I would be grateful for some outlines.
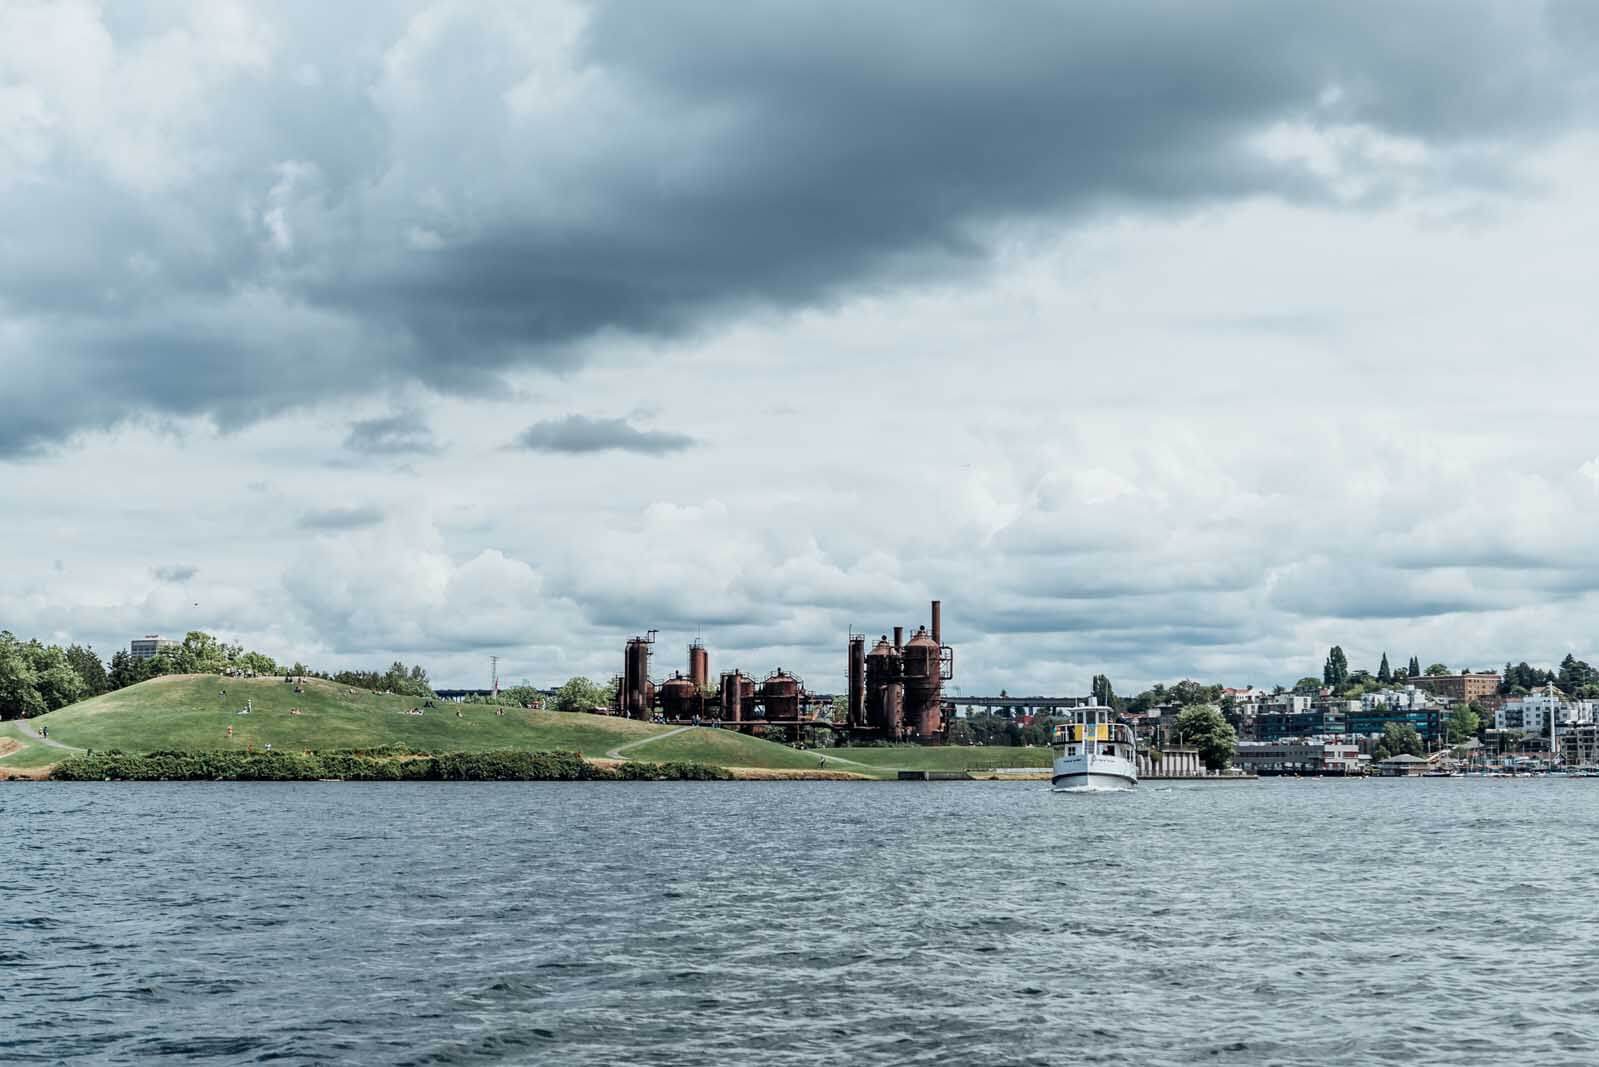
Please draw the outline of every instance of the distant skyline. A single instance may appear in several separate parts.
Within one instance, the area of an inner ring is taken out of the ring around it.
[[[719,669],[797,670],[815,690],[842,690],[846,633],[920,625],[937,596],[962,691],[1085,692],[1098,672],[1127,694],[1160,680],[1291,686],[1339,643],[1355,669],[1419,659],[1472,670],[1599,656],[1599,439],[1593,249],[1599,246],[1599,8],[1575,3],[952,5],[35,3],[0,4],[0,544],[0,629],[111,652],[144,633],[198,630],[324,669],[421,662],[441,687],[485,687],[494,654],[504,683],[615,674],[626,636],[658,628],[656,674],[680,670],[697,635]]]

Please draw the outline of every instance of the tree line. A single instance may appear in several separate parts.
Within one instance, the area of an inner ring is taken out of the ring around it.
[[[36,639],[22,641],[8,631],[0,631],[0,719],[32,718],[73,703],[165,675],[202,673],[221,674],[230,670],[268,676],[280,674],[321,678],[352,687],[426,698],[434,696],[425,668],[395,662],[385,672],[344,670],[334,673],[318,672],[301,663],[280,666],[271,656],[221,641],[202,631],[190,631],[182,641],[147,658],[136,658],[128,650],[118,650],[107,665],[91,647],[46,645]]]

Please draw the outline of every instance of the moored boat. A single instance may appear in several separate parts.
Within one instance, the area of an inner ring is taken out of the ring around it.
[[[1078,789],[1121,790],[1130,789],[1137,785],[1136,740],[1130,726],[1113,721],[1111,709],[1095,705],[1073,709],[1071,721],[1056,727],[1052,739],[1054,753],[1052,785],[1057,790]]]

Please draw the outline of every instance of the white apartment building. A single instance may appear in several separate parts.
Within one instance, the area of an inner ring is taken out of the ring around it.
[[[1506,702],[1495,711],[1495,727],[1502,730],[1517,730],[1530,734],[1548,735],[1552,716],[1557,729],[1570,725],[1592,724],[1599,709],[1599,702],[1587,700],[1572,701],[1552,686]]]
[[[1413,710],[1436,706],[1437,702],[1432,693],[1411,686],[1400,689],[1389,688],[1363,694],[1360,699],[1362,712],[1372,712],[1381,706],[1391,710]]]

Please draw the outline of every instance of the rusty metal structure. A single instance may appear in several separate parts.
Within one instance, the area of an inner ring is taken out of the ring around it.
[[[948,737],[951,716],[947,714],[942,685],[953,677],[953,650],[942,642],[941,602],[932,601],[930,627],[920,625],[907,642],[903,625],[892,628],[892,642],[886,633],[868,651],[866,635],[851,633],[848,640],[847,705],[842,718],[822,719],[815,708],[820,702],[797,676],[779,667],[759,683],[738,669],[721,672],[718,686],[711,686],[708,651],[699,639],[688,645],[688,673],[676,672],[657,688],[649,678],[649,662],[656,631],[627,640],[614,711],[631,718],[709,724],[746,731],[779,729],[784,737],[790,729],[801,736],[827,729],[838,735],[938,744]]]
[[[941,602],[934,600],[931,606],[931,629],[920,627],[907,643],[903,627],[894,626],[892,643],[886,634],[866,653],[864,636],[851,635],[848,650],[849,720],[853,731],[887,740],[915,740],[924,743],[939,743],[947,737],[950,717],[945,714],[942,684],[953,677],[953,650],[942,642]]]
[[[646,636],[636,636],[628,640],[624,655],[624,669],[618,686],[617,697],[619,713],[629,718],[642,720],[650,718],[656,697],[655,688],[649,679],[649,664],[656,631],[651,629]]]
[[[698,692],[706,692],[709,684],[709,658],[708,651],[700,640],[696,639],[689,647],[689,678]]]

